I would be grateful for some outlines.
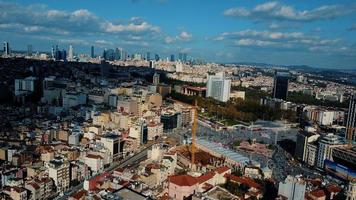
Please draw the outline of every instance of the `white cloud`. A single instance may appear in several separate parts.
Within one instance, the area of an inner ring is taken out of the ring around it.
[[[304,51],[302,50],[313,51],[317,51],[323,49],[329,49],[330,51],[334,51],[333,48],[337,49],[341,49],[341,47],[345,47],[345,45],[341,39],[325,39],[318,36],[311,35],[307,35],[301,32],[287,32],[265,31],[260,31],[248,29],[236,32],[225,32],[216,37],[214,40],[219,42],[223,42],[229,46],[250,47],[278,48],[283,49],[290,49],[298,51]]]
[[[181,33],[180,31],[180,34],[174,37],[168,36],[165,37],[164,42],[167,44],[171,44],[175,42],[180,41],[186,42],[191,40],[193,36],[192,35],[192,34],[186,31],[182,31]]]
[[[160,32],[160,28],[149,23],[138,17],[133,17],[128,20],[121,20],[121,23],[116,23],[101,18],[85,9],[79,9],[72,12],[61,10],[48,9],[45,5],[39,6],[25,6],[14,3],[8,3],[0,1],[0,26],[4,30],[6,25],[12,25],[12,27],[9,26],[8,29],[14,28],[18,31],[22,30],[23,32],[28,33],[40,32],[44,31],[51,32],[54,34],[75,34],[79,33],[83,35],[90,34],[118,34],[122,33],[143,34],[147,34]],[[16,28],[13,24],[16,24]]]
[[[224,11],[223,14],[227,16],[239,17],[244,18],[248,18],[253,20],[257,20],[261,21],[266,20],[296,21],[305,21],[326,20],[333,19],[337,17],[344,16],[356,12],[356,4],[346,5],[326,5],[309,10],[296,10],[293,6],[285,5],[275,1],[256,5],[254,8],[249,9],[242,7],[231,8]]]
[[[192,39],[192,34],[185,31],[183,31],[176,37],[179,39],[184,41],[188,41]]]

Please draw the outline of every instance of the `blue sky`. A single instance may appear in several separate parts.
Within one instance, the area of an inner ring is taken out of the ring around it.
[[[26,49],[27,44],[32,44],[35,51],[49,51],[52,45],[57,44],[62,48],[68,49],[69,43],[73,45],[76,53],[89,53],[91,44],[95,46],[96,53],[100,55],[104,48],[111,48],[120,47],[131,53],[144,53],[148,51],[159,54],[164,57],[181,52],[186,52],[189,57],[219,62],[259,62],[290,65],[299,65],[304,64],[316,67],[331,68],[356,68],[356,2],[352,0],[308,0],[286,1],[224,0],[107,0],[100,1],[88,0],[35,1],[27,0],[16,0],[12,1],[0,0],[0,41],[9,41],[12,49],[17,50]]]

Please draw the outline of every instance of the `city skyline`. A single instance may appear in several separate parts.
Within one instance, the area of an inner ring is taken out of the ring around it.
[[[101,55],[104,48],[113,48],[120,47],[132,53],[138,52],[143,53],[148,51],[169,57],[172,53],[176,55],[180,52],[184,52],[193,57],[221,63],[240,62],[260,62],[281,65],[309,65],[315,67],[340,69],[347,68],[352,69],[356,60],[356,42],[353,36],[356,29],[356,4],[351,1],[316,1],[306,4],[301,1],[297,3],[290,1],[222,1],[218,3],[214,1],[194,2],[166,0],[156,0],[150,1],[135,0],[118,2],[108,1],[104,3],[94,2],[89,4],[82,1],[71,2],[67,1],[56,2],[46,1],[0,1],[0,32],[0,40],[9,42],[12,50],[25,50],[28,45],[33,45],[33,51],[50,51],[51,46],[59,44],[60,48],[68,50],[69,44],[73,45],[75,53],[85,53],[90,55],[90,49],[92,45],[96,47],[95,54]]]

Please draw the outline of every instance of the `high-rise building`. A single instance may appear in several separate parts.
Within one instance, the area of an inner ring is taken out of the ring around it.
[[[33,49],[32,45],[27,45],[27,56],[32,56],[33,50]]]
[[[187,60],[187,53],[179,53],[179,60],[183,62],[186,62]]]
[[[355,131],[356,125],[356,94],[354,94],[350,97],[350,101],[349,106],[347,119],[346,124],[346,133],[345,135],[347,140],[352,141],[356,141],[356,129]]]
[[[149,67],[151,68],[155,68],[155,61],[151,60],[149,64],[150,64]]]
[[[296,147],[295,152],[295,156],[300,160],[304,162],[308,161],[307,160],[307,153],[308,153],[307,149],[307,145],[310,143],[314,142],[318,139],[320,135],[313,133],[312,133],[305,131],[301,131],[297,134]]]
[[[175,61],[175,57],[173,53],[170,57],[170,61],[173,62]]]
[[[345,141],[341,138],[333,134],[328,134],[322,138],[319,142],[318,152],[317,161],[317,167],[322,169],[324,168],[325,160],[331,160],[332,156],[333,149],[337,147],[340,147],[345,145]]]
[[[211,97],[217,100],[224,102],[228,101],[230,97],[231,81],[231,80],[226,78],[224,72],[220,72],[215,75],[208,75],[207,82],[207,88],[206,97]]]
[[[11,52],[10,49],[9,42],[4,42],[4,54],[5,56],[9,56]]]
[[[146,55],[146,60],[149,61],[151,60],[150,53],[151,52],[147,52]]]
[[[287,98],[288,91],[289,77],[289,73],[285,72],[276,72],[275,74],[274,81],[273,94],[273,98],[281,99],[286,100]]]
[[[95,56],[94,50],[94,46],[91,46],[91,58],[94,58]]]
[[[157,73],[156,72],[153,76],[153,84],[155,85],[159,85],[160,79],[160,75]]]
[[[120,48],[116,48],[115,51],[115,60],[123,60],[123,50]]]
[[[74,54],[72,45],[69,45],[68,58],[69,61],[72,61],[73,59],[73,55],[74,57],[73,53]]]
[[[61,60],[65,61],[67,59],[66,50],[62,49],[64,50],[60,51],[58,45],[56,45],[56,46],[53,56],[54,54],[54,60],[57,61]]]
[[[155,61],[159,61],[160,59],[159,55],[157,54],[155,54]]]
[[[304,200],[306,185],[305,181],[296,178],[291,176],[288,176],[285,180],[284,182],[280,182],[279,185],[278,191],[278,195],[280,195],[287,198],[289,200]]]
[[[55,59],[55,51],[54,46],[52,46],[51,51],[51,57],[54,61]]]
[[[105,49],[103,53],[103,58],[106,60],[110,61],[114,61],[115,59],[115,53],[114,49]]]

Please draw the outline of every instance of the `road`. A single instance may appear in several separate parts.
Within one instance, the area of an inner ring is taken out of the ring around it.
[[[121,162],[116,162],[112,164],[103,170],[104,172],[108,172],[111,173],[117,168],[123,168],[129,166],[127,165],[132,165],[144,159],[146,159],[147,155],[147,152],[154,144],[149,145],[149,146],[132,156],[120,161]],[[72,194],[82,189],[83,189],[83,182],[82,182],[76,186],[72,187],[68,190],[67,190],[63,196],[55,198],[58,200],[66,200]],[[100,175],[102,173],[98,174],[97,174],[90,178],[91,179],[96,177]]]

